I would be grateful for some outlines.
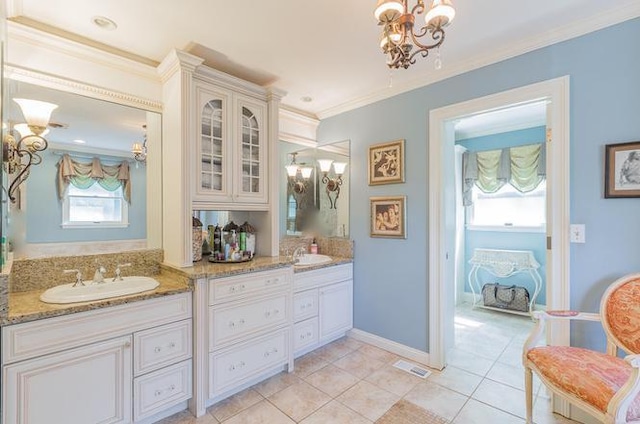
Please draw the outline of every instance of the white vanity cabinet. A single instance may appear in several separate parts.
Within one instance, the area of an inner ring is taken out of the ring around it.
[[[67,424],[152,422],[186,407],[186,402],[192,395],[192,353],[191,292],[161,298],[8,326],[2,328],[2,398],[3,424],[18,424],[63,423]]]
[[[353,269],[352,264],[344,264],[310,271],[294,273],[294,328],[293,343],[294,355],[298,357],[344,335],[353,325]]]
[[[249,206],[251,210],[268,210],[267,178],[268,156],[267,106],[266,97],[246,95],[228,86],[224,87],[209,80],[196,78],[195,83],[196,96],[197,142],[194,151],[193,168],[197,173],[194,186],[193,201],[194,209],[209,209],[213,207],[219,207],[221,203],[236,205]]]
[[[196,331],[206,339],[204,346],[207,350],[206,360],[202,364],[202,373],[207,377],[201,381],[201,388],[206,394],[205,403],[209,405],[222,399],[284,368],[285,365],[292,366],[293,360],[291,345],[291,330],[293,322],[293,308],[292,271],[291,267],[281,268],[201,281],[202,292],[197,288],[203,308],[207,317],[206,321],[197,320],[195,324],[200,326]],[[200,371],[196,370],[196,375],[200,375]]]

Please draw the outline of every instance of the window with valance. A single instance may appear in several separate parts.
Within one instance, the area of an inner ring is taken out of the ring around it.
[[[91,162],[87,163],[74,160],[69,155],[65,154],[58,163],[57,187],[60,200],[63,200],[69,184],[81,189],[87,189],[97,183],[103,188],[108,191],[115,191],[122,187],[123,195],[124,199],[131,204],[131,184],[128,161],[115,165],[106,165],[102,163],[99,158],[93,158]]]
[[[473,203],[472,198],[472,190],[474,186],[485,193],[495,193],[507,183],[523,194],[535,190],[546,178],[546,151],[544,143],[533,144],[488,151],[467,152],[463,153],[463,206],[469,206]]]

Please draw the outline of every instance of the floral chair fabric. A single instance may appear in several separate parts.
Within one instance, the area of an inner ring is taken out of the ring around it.
[[[599,314],[583,313],[568,311],[562,313],[548,312],[535,312],[534,316],[540,320],[525,343],[523,351],[523,362],[525,369],[525,387],[527,406],[527,423],[533,423],[532,410],[532,372],[540,375],[542,381],[556,394],[590,413],[603,422],[609,424],[627,423],[631,422],[640,423],[640,273],[623,277],[614,282],[603,294]],[[563,346],[537,346],[547,320],[575,320],[601,321],[607,337],[607,354],[577,347]],[[623,359],[617,357],[618,347],[630,354]]]

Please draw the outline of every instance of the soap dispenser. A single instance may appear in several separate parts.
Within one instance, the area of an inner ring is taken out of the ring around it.
[[[318,252],[318,246],[316,242],[316,239],[314,238],[311,245],[310,246],[310,253],[313,254],[317,254]]]

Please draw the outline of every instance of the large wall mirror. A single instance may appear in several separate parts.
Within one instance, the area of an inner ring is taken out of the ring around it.
[[[25,134],[21,126],[26,120],[15,99],[24,98],[52,103],[58,106],[52,113],[45,137],[48,143],[47,149],[39,153],[41,160],[39,164],[31,166],[28,178],[14,194],[15,202],[9,201],[6,189],[13,176],[4,179],[3,201],[8,205],[7,234],[16,258],[25,258],[87,253],[102,253],[161,246],[161,116],[158,112],[109,101],[109,93],[102,89],[99,99],[66,89],[63,84],[59,87],[45,79],[46,85],[32,80],[26,81],[6,68],[5,79],[3,122],[5,134],[10,132],[17,140]],[[138,159],[134,158],[134,149],[138,152]]]
[[[280,141],[280,150],[281,181],[280,188],[280,221],[281,236],[290,235],[301,235],[305,233],[315,233],[328,237],[349,237],[349,214],[350,192],[349,184],[350,160],[350,144],[348,140],[315,147],[309,147],[295,143]]]

